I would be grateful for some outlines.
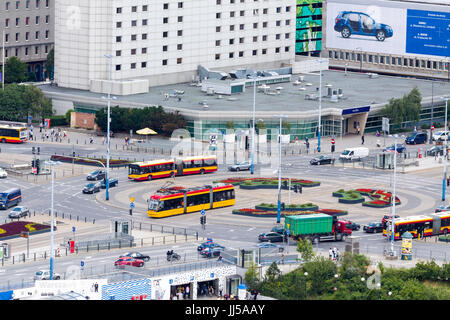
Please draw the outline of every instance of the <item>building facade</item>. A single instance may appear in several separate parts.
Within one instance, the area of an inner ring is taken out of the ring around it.
[[[298,0],[296,6],[297,10],[296,25],[296,38],[295,51],[296,55],[317,56],[322,49],[322,14],[323,0]]]
[[[68,6],[66,1],[56,0],[56,25],[55,80],[60,87],[74,88],[105,93],[110,61],[111,69],[112,91],[116,94],[121,94],[142,92],[144,87],[192,81],[196,78],[199,65],[209,68],[228,71],[240,67],[266,68],[283,66],[292,62],[295,54],[296,1],[267,0],[263,1],[244,0],[186,1],[163,0],[155,1],[143,0],[131,2],[123,0],[104,1],[74,0]],[[132,85],[127,89],[123,89],[127,82]],[[104,55],[112,55],[109,61]]]
[[[44,69],[44,65],[47,55],[52,48],[54,43],[54,0],[13,0],[9,1],[3,1],[0,5],[0,23],[2,34],[4,38],[4,54],[5,60],[16,55],[21,61],[28,63],[28,72],[35,74],[38,81],[48,77]],[[3,49],[0,54],[3,55]]]

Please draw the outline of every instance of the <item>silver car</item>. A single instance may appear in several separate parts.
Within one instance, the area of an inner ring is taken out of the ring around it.
[[[48,270],[40,270],[36,272],[34,276],[34,280],[50,280],[50,271]],[[61,276],[57,273],[53,272],[53,279],[56,280],[60,280],[61,278]]]
[[[228,170],[231,171],[235,171],[250,170],[251,168],[251,163],[247,161],[243,162],[239,162],[235,164],[228,167]]]
[[[25,217],[30,214],[28,207],[18,206],[9,212],[9,213],[8,217],[11,219],[17,219],[23,217]]]
[[[0,178],[7,178],[7,172],[2,168],[0,168]]]

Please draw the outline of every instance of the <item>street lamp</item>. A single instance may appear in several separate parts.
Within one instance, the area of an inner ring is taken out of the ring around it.
[[[282,118],[287,118],[287,116],[281,115],[280,116],[280,123],[279,142],[279,160],[278,179],[278,200],[277,219],[277,223],[280,223],[281,215],[281,162],[282,144],[282,140],[281,142],[282,136]]]
[[[108,96],[107,101],[108,99],[107,114],[107,156],[106,177],[106,199],[108,202],[109,198],[109,175],[110,153],[110,116],[111,94],[111,64],[113,55],[109,54],[105,55],[104,55],[108,60]]]
[[[335,286],[334,290],[337,291],[337,282],[339,275],[337,274],[334,275],[335,281]]]
[[[252,144],[251,163],[251,174],[254,174],[254,162],[255,142],[255,119],[256,99],[256,77],[253,77],[254,83],[253,102],[253,115],[252,120],[253,118],[252,125]]]
[[[304,284],[305,282],[305,300],[307,300],[307,279],[306,277],[308,276],[308,272],[304,272],[305,279]]]
[[[442,194],[442,201],[445,201],[446,186],[447,168],[447,160],[448,156],[447,145],[448,136],[447,138],[447,113],[448,97],[441,97],[442,100],[445,100],[445,115],[444,134],[445,135],[444,144],[445,157],[444,162],[444,170]]]
[[[324,59],[319,59],[316,61],[320,63],[320,71],[319,90],[319,109],[318,128],[318,146],[317,151],[320,152],[321,150],[321,118],[322,98],[322,63],[328,61]]]
[[[50,280],[53,280],[53,273],[54,247],[54,167],[61,164],[61,162],[57,161],[58,162],[52,161],[46,161],[46,164],[51,166],[51,220],[50,241]]]

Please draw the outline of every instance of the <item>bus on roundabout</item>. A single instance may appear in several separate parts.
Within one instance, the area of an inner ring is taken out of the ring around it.
[[[27,141],[28,133],[28,129],[25,125],[20,123],[6,122],[0,122],[0,142],[3,143],[23,143]]]
[[[173,187],[160,189],[156,194],[152,195],[148,201],[148,216],[152,218],[159,218],[196,212],[203,210],[208,210],[235,205],[235,194],[234,185],[219,183],[216,184],[190,188],[178,187],[177,186]]]
[[[163,160],[165,159],[133,163],[129,165],[128,179],[136,181],[147,181],[159,178],[163,178],[195,174],[201,174],[214,172],[218,170],[216,156],[195,156],[197,157],[192,157],[169,159]]]

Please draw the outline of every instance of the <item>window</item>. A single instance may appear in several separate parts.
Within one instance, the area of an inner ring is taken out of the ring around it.
[[[19,40],[20,33],[16,33],[15,36],[15,41],[18,42]]]
[[[137,12],[137,6],[132,6],[132,10],[130,11],[134,12]]]
[[[8,42],[9,40],[9,34],[5,34],[5,42]]]
[[[239,57],[244,57],[244,51],[239,51]]]
[[[120,36],[116,36],[116,42],[121,42],[122,37]]]
[[[289,12],[290,12],[291,7],[290,6],[286,6],[286,10],[284,11]]]
[[[230,17],[235,17],[235,12],[233,11],[230,12]]]
[[[143,19],[142,21],[142,25],[146,26],[147,24],[148,26],[148,20],[147,19]]]
[[[220,46],[221,44],[221,40],[216,40],[215,43],[216,46]]]
[[[16,26],[19,26],[20,20],[19,18],[16,18]]]
[[[49,0],[46,0],[46,8],[50,7],[49,6]]]
[[[167,24],[168,22],[168,17],[164,17],[163,20],[163,24]]]
[[[131,69],[136,69],[136,63],[131,63],[131,67],[130,65]]]
[[[7,2],[5,4],[5,10],[8,11],[9,9],[9,4],[11,3]]]
[[[182,64],[182,58],[177,58],[177,64]]]
[[[242,44],[244,43],[244,37],[240,37],[242,38],[239,38],[239,43]]]
[[[258,23],[253,23],[253,28],[256,29],[258,28]]]
[[[49,37],[49,30],[46,30],[45,33],[45,39],[48,39]]]
[[[30,0],[26,0],[26,9],[28,9],[30,4]]]
[[[262,41],[267,41],[267,35],[263,35],[262,37]]]
[[[39,40],[39,31],[36,31],[35,34],[35,40]]]
[[[29,24],[29,19],[31,18],[27,17],[25,19],[25,25],[28,26]]]
[[[116,56],[121,56],[121,50],[116,50]]]
[[[163,5],[163,9],[166,10],[169,8],[169,4],[168,3],[164,3]]]
[[[263,10],[263,14],[268,14],[268,8],[264,8]]]
[[[234,58],[234,52],[230,52],[229,54],[229,58]]]
[[[122,26],[122,22],[116,22],[116,28],[121,28]]]
[[[239,28],[241,29],[239,30],[244,30],[245,26],[244,24],[240,24]]]
[[[262,49],[262,53],[263,55],[267,54],[267,49]]]
[[[290,20],[289,19],[285,21],[285,25],[290,25]]]
[[[276,40],[279,40],[281,38],[281,34],[276,34]]]
[[[259,9],[253,9],[253,14],[254,16],[258,16],[259,14]]]
[[[276,13],[281,13],[281,7],[277,7],[276,9]]]
[[[219,12],[220,13],[216,13],[216,19],[220,19],[221,17],[221,13]]]
[[[142,11],[146,12],[147,10],[148,12],[148,6],[147,5],[143,5],[142,7]]]
[[[47,25],[49,23],[50,17],[49,15],[46,15],[46,19],[45,20]]]
[[[267,20],[266,22],[263,22],[262,26],[264,27],[262,28],[267,28],[268,24]]]
[[[29,49],[27,46],[25,49],[25,55],[28,56],[29,54]]]
[[[137,25],[137,20],[132,20],[131,22],[131,26],[134,27],[138,26]]]
[[[142,48],[141,51],[142,54],[146,54],[147,52],[147,48]]]
[[[275,48],[275,53],[280,53],[280,47],[276,47],[278,48]]]
[[[147,34],[145,33],[141,35],[142,39],[143,40],[147,40]]]
[[[221,31],[221,27],[220,26],[216,26],[216,32],[220,32]]]
[[[245,16],[245,10],[241,10],[240,13],[241,18],[243,16]]]
[[[136,55],[136,49],[131,49],[131,55]]]
[[[121,69],[121,65],[116,65],[115,67],[116,71],[120,71]]]
[[[183,30],[178,30],[177,32],[177,36],[182,36],[183,34]]]
[[[178,8],[183,8],[183,2],[178,2]]]
[[[131,36],[131,41],[133,41],[137,40],[137,36],[138,35],[134,34],[132,35]]]
[[[36,0],[36,9],[38,9],[40,5],[40,0]]]
[[[279,21],[276,21],[276,26],[281,26],[281,20],[277,20]]]
[[[177,44],[177,50],[182,50],[183,46],[182,44]]]
[[[168,60],[167,59],[163,59],[165,60],[162,60],[162,65],[167,65],[168,64]]]
[[[163,33],[163,37],[166,38],[168,37],[168,31],[164,31]]]
[[[234,31],[235,30],[235,26],[234,25],[230,25],[229,29],[231,30],[229,31]]]
[[[35,54],[39,54],[39,46],[35,46]]]
[[[289,39],[290,37],[290,33],[285,33],[285,39]]]
[[[179,23],[183,22],[183,16],[178,16],[177,20]]]
[[[232,45],[234,44],[234,39],[229,39],[229,44]]]
[[[19,56],[20,50],[19,48],[15,48],[15,56]],[[45,53],[48,53],[48,46],[45,46],[45,51],[46,49]]]
[[[29,39],[29,32],[26,32],[25,39],[27,42]]]
[[[121,14],[122,13],[122,9],[123,8],[120,7],[116,8],[116,12],[117,14]]]
[[[39,18],[41,17],[37,16],[36,15],[35,21],[36,19],[36,25],[38,25],[40,20]]]
[[[257,42],[258,40],[258,36],[254,36],[253,38],[253,42]]]
[[[147,62],[141,62],[141,68],[146,68],[147,66]]]
[[[221,4],[221,0],[216,0],[216,5],[220,5]]]
[[[5,19],[5,27],[8,28],[9,26],[9,19],[7,19],[9,18]]]
[[[166,45],[163,46],[163,51],[168,51],[168,46]]]
[[[253,56],[256,56],[257,54],[257,50],[253,50],[252,53]]]
[[[215,60],[219,60],[220,58],[220,54],[215,54]]]

